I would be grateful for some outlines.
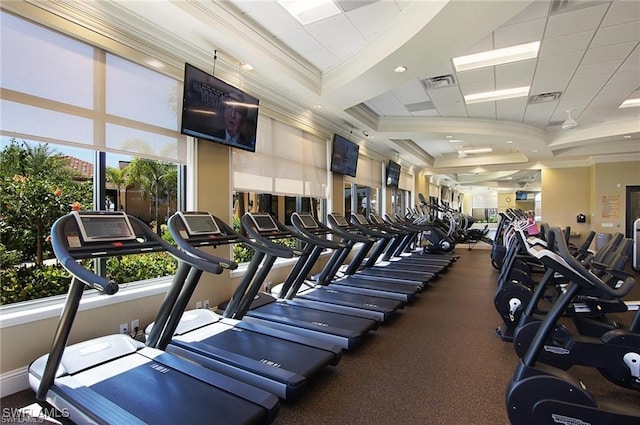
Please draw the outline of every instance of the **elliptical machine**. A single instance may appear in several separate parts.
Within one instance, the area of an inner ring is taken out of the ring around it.
[[[450,222],[448,228],[442,224],[438,222],[436,211],[436,206],[427,204],[422,193],[418,194],[420,202],[420,207],[423,213],[420,217],[414,220],[414,224],[420,225],[425,227],[420,236],[420,243],[425,253],[449,253],[453,251],[456,245],[455,241],[452,237],[453,230],[455,229],[455,224],[452,217],[448,217]],[[424,210],[428,208],[433,212],[428,215]]]

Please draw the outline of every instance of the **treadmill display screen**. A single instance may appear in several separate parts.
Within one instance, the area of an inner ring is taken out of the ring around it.
[[[337,214],[332,214],[332,218],[333,217],[336,224],[341,227],[347,227],[348,225],[348,223],[345,217],[341,215]]]
[[[80,232],[85,242],[102,241],[113,241],[130,240],[135,239],[135,235],[127,216],[123,213],[101,214],[79,214],[74,212]]]
[[[372,220],[373,221],[377,224],[383,224],[383,219],[382,221],[381,217],[376,214],[371,214],[370,216]]]
[[[309,214],[300,214],[298,215],[305,229],[314,229],[318,228],[318,225],[314,218]]]
[[[364,215],[360,214],[355,214],[354,216],[359,224],[362,225],[367,225],[368,223]]]
[[[276,224],[273,220],[271,216],[267,214],[253,214],[250,216],[255,224],[257,229],[261,232],[272,231],[277,231],[279,230]]]
[[[186,213],[178,212],[183,219],[186,228],[190,235],[215,234],[219,234],[220,230],[213,217],[207,213]]]

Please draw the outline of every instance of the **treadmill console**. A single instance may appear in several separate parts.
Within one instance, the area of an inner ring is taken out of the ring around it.
[[[85,243],[98,242],[102,242],[123,241],[136,239],[134,231],[128,218],[124,212],[115,212],[103,213],[74,211],[72,213],[77,224],[82,239]]]
[[[216,222],[211,214],[207,212],[186,212],[178,211],[177,214],[181,217],[188,235],[193,236],[193,235],[206,236],[218,235],[222,233]]]
[[[343,215],[339,214],[330,214],[334,221],[337,226],[342,227],[348,227],[349,225],[348,221],[346,219]]]
[[[297,213],[298,217],[299,217],[301,222],[305,229],[311,229],[311,230],[319,228],[318,224],[315,219],[311,214],[307,213]]]
[[[365,225],[365,226],[369,224],[366,218],[363,214],[359,213],[355,213],[357,214],[353,214],[353,216],[360,225]]]
[[[260,232],[278,232],[279,228],[273,219],[270,214],[264,213],[253,213],[249,215],[256,228]]]
[[[370,217],[375,224],[385,224],[384,220],[383,220],[379,215],[371,213]]]

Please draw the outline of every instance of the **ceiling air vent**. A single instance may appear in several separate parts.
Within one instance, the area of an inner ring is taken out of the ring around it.
[[[528,104],[535,104],[551,102],[559,100],[561,96],[561,92],[549,92],[547,93],[537,94],[529,96]]]
[[[407,110],[412,113],[417,112],[430,110],[434,110],[435,108],[433,102],[429,101],[423,101],[425,102],[421,102],[410,104],[404,105]]]
[[[454,76],[450,74],[446,75],[423,79],[422,83],[427,90],[442,88],[455,86],[456,82]]]

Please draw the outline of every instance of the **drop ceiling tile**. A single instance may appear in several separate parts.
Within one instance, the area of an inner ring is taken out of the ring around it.
[[[282,34],[289,33],[293,31],[302,29],[302,25],[294,18],[281,6],[276,1],[262,2],[249,2],[234,0],[233,4],[242,10],[259,23],[271,33],[278,36]]]
[[[408,115],[407,111],[403,104],[390,92],[386,92],[366,102],[367,105],[371,105],[377,109],[380,112],[381,116],[401,116]]]
[[[494,80],[494,67],[488,67],[475,70],[460,72],[456,74],[459,85],[466,85],[481,82]]]
[[[501,48],[541,40],[544,32],[546,19],[544,18],[534,20],[512,25],[504,26],[499,28],[494,31],[495,48]]]
[[[592,48],[596,47],[607,46],[632,41],[640,41],[640,21],[635,21],[633,22],[602,28],[598,30],[590,47]]]
[[[550,102],[548,103],[527,105],[526,110],[524,117],[526,123],[533,122],[543,128],[547,126],[556,108],[557,108],[558,102]]]
[[[597,81],[603,78],[609,79],[619,67],[622,63],[622,59],[616,59],[602,62],[587,64],[580,64],[574,76],[574,80],[592,80]]]
[[[392,92],[401,103],[405,105],[410,104],[426,101],[430,100],[428,96],[421,83],[416,79],[411,79],[400,86],[392,90]]]
[[[605,62],[616,59],[625,59],[637,45],[637,42],[634,41],[630,42],[618,44],[609,46],[592,48],[587,51],[580,65],[587,65],[601,62]]]
[[[468,105],[466,106],[469,117],[474,118],[490,119],[495,120],[496,118],[496,107],[495,102],[482,102],[484,103],[479,103]]]
[[[497,91],[499,90],[517,87],[531,86],[532,82],[533,73],[529,74],[518,74],[503,76],[497,76],[495,86]]]
[[[400,9],[396,3],[385,1],[379,1],[364,7],[359,8],[346,13],[347,17],[361,34],[368,40],[372,40],[377,35],[390,29],[386,27],[391,24],[393,19],[400,13]]]
[[[525,112],[527,105],[527,98],[526,97],[522,98],[517,98],[501,100],[496,102],[497,119],[511,121],[522,122]]]
[[[587,31],[574,33],[562,36],[550,38],[545,37],[542,41],[539,53],[539,57],[553,56],[572,52],[583,51],[585,50],[591,41],[595,33],[595,29]]]
[[[507,22],[506,25],[512,25],[518,23],[534,20],[540,18],[546,18],[549,10],[549,0],[539,0],[533,2],[528,6],[521,12]]]
[[[600,5],[556,14],[550,17],[545,33],[545,37],[556,37],[573,33],[581,32],[597,28],[603,17],[607,9],[607,4]]]
[[[477,42],[470,48],[454,56],[461,56],[478,53],[495,49],[493,39],[493,32]]]
[[[495,66],[495,72],[496,78],[502,78],[515,76],[520,75],[532,75],[536,67],[536,60],[533,59]]]
[[[636,1],[614,1],[611,5],[602,24],[603,27],[605,27],[635,21],[640,21],[640,2]]]
[[[550,56],[546,56],[539,59],[536,70],[536,75],[553,74],[560,72],[572,74],[577,67],[584,53],[579,51],[565,54]]]
[[[322,46],[329,47],[338,46],[346,42],[352,43],[356,41],[364,44],[366,40],[347,18],[343,13],[330,18],[305,26],[305,28]]]
[[[563,92],[566,88],[571,80],[571,74],[564,73],[561,75],[557,75],[549,74],[544,76],[536,75],[531,86],[530,95],[554,92]]]
[[[445,75],[452,74],[456,73],[451,62],[452,61],[448,61],[439,64],[439,65],[432,67],[428,70],[428,74],[424,75],[424,74],[419,76],[419,80]]]
[[[481,82],[478,82],[459,86],[463,95],[466,95],[491,91],[496,90],[495,82],[491,81],[485,81]],[[431,96],[431,91],[429,93]]]

